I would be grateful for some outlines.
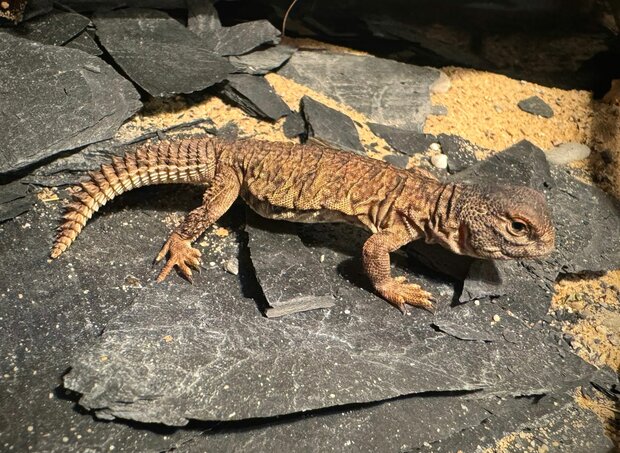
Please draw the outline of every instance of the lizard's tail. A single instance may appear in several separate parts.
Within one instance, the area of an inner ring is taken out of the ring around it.
[[[205,138],[199,139],[194,138],[177,141],[162,141],[157,144],[144,146],[133,152],[128,152],[122,157],[114,156],[110,164],[103,164],[98,171],[89,172],[90,178],[80,183],[81,189],[73,195],[74,201],[69,204],[50,254],[51,258],[57,258],[72,244],[93,214],[109,201],[127,191],[147,185],[170,183],[208,182],[213,178],[216,159],[216,145],[214,141]]]

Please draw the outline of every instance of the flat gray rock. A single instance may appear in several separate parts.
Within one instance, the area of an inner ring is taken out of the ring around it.
[[[267,120],[275,121],[291,112],[287,105],[275,92],[269,83],[264,77],[244,74],[236,74],[234,75],[229,75],[226,82],[220,92],[225,98],[252,116]]]
[[[398,399],[376,404],[361,405],[351,408],[334,408],[327,412],[295,415],[286,419],[266,420],[252,426],[216,426],[179,448],[179,452],[230,451],[242,444],[245,452],[286,451],[323,452],[330,451],[355,452],[362,451],[371,452],[406,451],[426,443],[448,438],[460,431],[477,425],[488,417],[489,412],[475,401],[469,400],[467,395],[419,396]]]
[[[34,202],[34,200],[32,196],[28,194],[28,186],[18,181],[3,185],[0,185],[0,223],[11,219],[28,211]]]
[[[300,113],[296,112],[290,112],[287,116],[284,122],[283,127],[283,132],[287,138],[293,138],[302,136],[306,134],[306,125],[305,121],[303,117]]]
[[[407,155],[395,154],[390,154],[383,157],[383,160],[387,162],[396,167],[404,169],[407,167],[409,161],[409,157]]]
[[[533,96],[526,99],[519,101],[517,105],[522,110],[528,113],[546,118],[550,118],[553,117],[554,113],[551,107],[538,96]]]
[[[256,75],[263,75],[280,67],[295,53],[296,49],[289,46],[280,44],[278,45],[259,50],[243,55],[229,57],[230,63],[240,72]]]
[[[141,107],[137,91],[133,86],[102,60],[74,49],[45,45],[0,33],[0,77],[3,81],[3,94],[0,98],[0,117],[6,126],[0,137],[0,174],[16,171],[62,152],[112,137],[123,122]]]
[[[100,449],[121,451],[160,452],[186,442],[197,434],[190,431],[174,431],[164,428],[152,429],[119,423],[103,423],[76,409],[77,395],[58,387],[70,365],[75,349],[96,341],[110,319],[126,308],[141,291],[141,287],[152,284],[156,275],[150,264],[170,229],[162,222],[165,211],[175,212],[189,210],[200,202],[200,194],[179,196],[174,187],[169,186],[164,190],[150,188],[127,194],[97,215],[68,253],[57,261],[48,264],[49,252],[62,211],[60,202],[45,203],[38,201],[28,213],[0,224],[0,357],[3,369],[0,379],[0,411],[2,415],[0,442],[2,450],[19,452],[28,450],[54,452]]]
[[[95,56],[99,56],[103,54],[103,52],[94,39],[95,32],[88,29],[83,31],[78,35],[66,43],[65,46],[77,49]]]
[[[95,15],[93,19],[97,30],[97,35],[101,43],[114,60],[133,81],[153,96],[167,96],[178,93],[190,93],[204,89],[224,79],[235,68],[226,60],[205,47],[204,42],[174,19],[160,11],[144,9],[122,9]]]
[[[373,133],[387,141],[388,144],[397,151],[410,156],[427,151],[432,143],[436,143],[437,139],[434,135],[418,132],[406,130],[380,124],[370,123],[368,125]]]
[[[325,146],[351,151],[360,154],[364,154],[364,148],[360,141],[357,130],[352,120],[348,116],[317,101],[305,95],[301,101],[301,110],[306,122],[308,129],[308,139]]]
[[[222,27],[217,11],[210,1],[201,2],[194,0],[188,3],[188,29],[200,37],[206,47],[218,55],[227,56],[235,56],[245,54],[264,44],[278,44],[280,40],[280,32],[268,20],[259,20],[242,23],[229,27]]]
[[[248,223],[246,227],[249,237],[248,245],[251,259],[257,278],[268,305],[265,310],[266,316],[271,318],[319,308],[328,308],[334,306],[336,292],[327,275],[327,269],[322,265],[320,255],[305,246],[298,236],[295,224],[287,222],[270,222],[248,211]]]
[[[52,11],[51,13],[23,22],[18,26],[14,28],[7,28],[6,31],[18,37],[24,38],[44,44],[60,46],[65,44],[84,31],[90,22],[88,18],[79,14],[60,11]]]
[[[366,115],[372,122],[414,131],[421,132],[427,116],[431,112],[430,87],[439,76],[439,71],[432,68],[420,67],[370,56],[363,56],[311,51],[298,51],[291,58],[277,73],[311,88]]]
[[[542,450],[555,453],[572,452],[595,452],[606,453],[612,450],[612,442],[605,434],[599,418],[592,412],[579,406],[569,393],[559,395],[545,396],[538,401],[524,398],[492,401],[486,400],[479,402],[491,413],[485,421],[477,426],[459,432],[449,438],[427,444],[411,451],[420,452],[432,452],[477,451],[496,450],[496,443],[511,434],[516,434],[515,439],[503,445],[501,451],[511,452],[538,451]]]

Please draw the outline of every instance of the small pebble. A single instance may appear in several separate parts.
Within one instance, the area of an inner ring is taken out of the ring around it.
[[[448,160],[447,156],[444,154],[440,154],[438,155],[433,155],[431,158],[431,164],[435,167],[441,169],[445,169],[447,168]]]
[[[223,265],[224,270],[228,272],[233,275],[238,275],[239,271],[239,263],[237,259],[235,258],[229,258]]]
[[[500,316],[496,314],[496,315],[493,316],[493,321],[497,323],[498,322],[501,320]]]
[[[433,150],[434,151],[440,151],[441,149],[441,145],[439,143],[435,142],[430,144],[429,149]]]
[[[573,142],[567,142],[557,146],[545,153],[548,162],[557,165],[565,165],[569,163],[587,158],[591,152],[590,148],[586,145]]]

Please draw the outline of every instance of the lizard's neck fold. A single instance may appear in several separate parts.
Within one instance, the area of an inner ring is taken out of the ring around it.
[[[440,186],[435,193],[434,203],[430,203],[430,211],[428,216],[428,220],[424,226],[425,238],[427,243],[437,243],[447,248],[456,253],[462,254],[466,254],[466,243],[465,239],[466,231],[461,227],[461,223],[458,217],[459,207],[463,193],[463,186],[452,183],[447,183]]]

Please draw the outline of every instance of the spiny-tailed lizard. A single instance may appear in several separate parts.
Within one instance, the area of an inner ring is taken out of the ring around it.
[[[168,140],[143,146],[90,173],[90,179],[80,184],[81,188],[68,208],[51,252],[51,258],[57,258],[68,248],[94,213],[110,200],[126,191],[146,185],[169,183],[192,183],[206,186],[202,205],[189,213],[180,226],[175,229],[157,256],[156,261],[169,257],[157,280],[162,282],[176,265],[182,275],[191,281],[191,268],[198,268],[201,253],[191,245],[205,230],[222,216],[239,196],[257,213],[268,218],[302,222],[346,222],[368,230],[371,234],[362,249],[363,267],[377,293],[405,313],[407,304],[432,310],[432,296],[419,286],[391,276],[389,253],[412,241],[422,239],[429,243],[437,243],[456,253],[487,259],[518,259],[540,257],[553,250],[556,234],[542,193],[526,187],[498,185],[469,185],[441,182],[423,171],[398,169],[384,162],[347,152],[319,146],[259,141],[225,141],[205,136],[178,140]]]

